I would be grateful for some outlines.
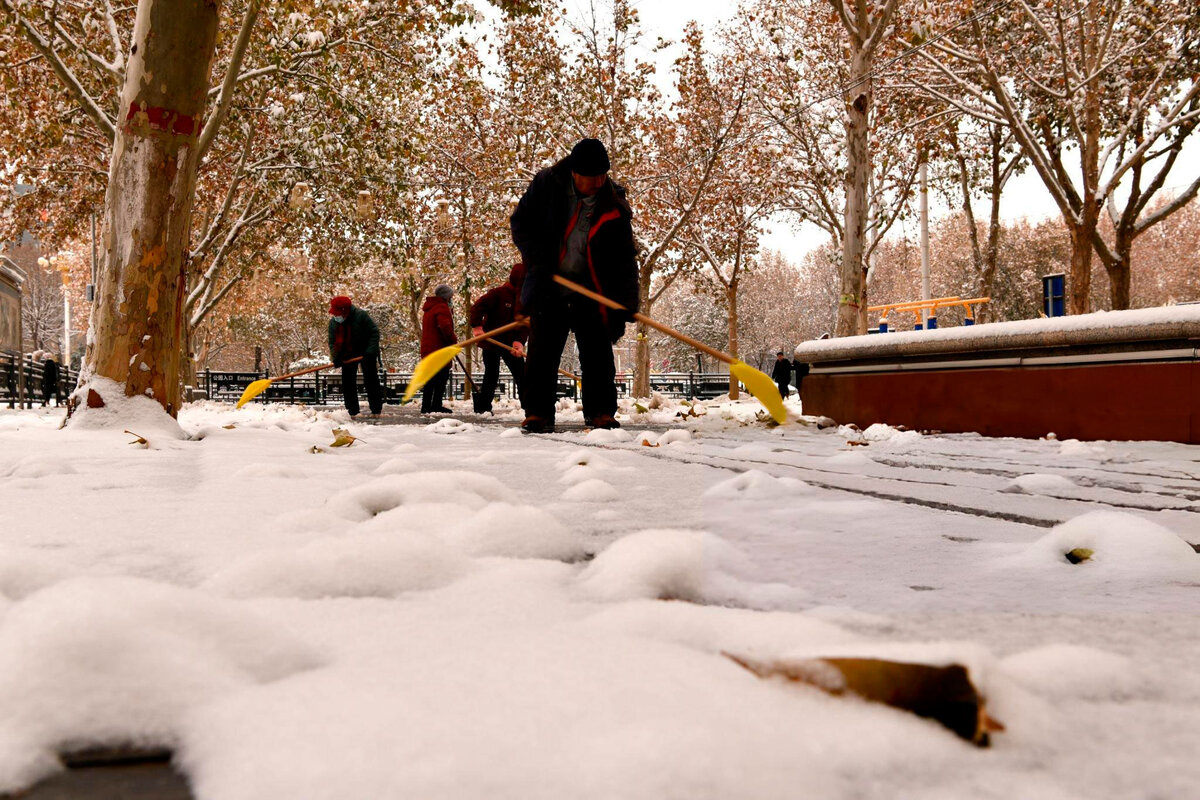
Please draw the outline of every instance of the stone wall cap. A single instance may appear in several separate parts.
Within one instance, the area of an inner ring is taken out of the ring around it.
[[[1200,338],[1200,302],[1146,309],[1102,312],[1073,316],[981,324],[923,331],[894,332],[803,342],[795,348],[794,359],[807,363],[1006,350]]]

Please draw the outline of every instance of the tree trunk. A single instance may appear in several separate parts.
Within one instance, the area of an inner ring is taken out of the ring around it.
[[[738,358],[739,341],[738,336],[738,281],[735,277],[726,289],[726,296],[728,311],[728,351],[731,356]],[[734,400],[739,399],[740,392],[737,380],[731,372],[729,379],[729,397]]]
[[[1133,243],[1132,231],[1119,228],[1117,234],[1114,248],[1116,259],[1110,263],[1104,263],[1110,282],[1110,297],[1112,310],[1122,310],[1129,309],[1131,305],[1131,254]]]
[[[846,201],[844,221],[843,259],[841,267],[841,287],[835,336],[865,335],[867,326],[867,310],[866,287],[867,265],[864,260],[868,205],[868,191],[871,169],[869,146],[869,118],[872,99],[869,75],[871,64],[871,57],[860,47],[853,58],[849,84],[853,87],[847,101],[846,137],[848,162],[845,187]]]
[[[649,336],[649,328],[640,321],[636,325],[635,368],[633,386],[633,396],[639,398],[650,397],[650,372],[651,360]],[[652,267],[639,264],[639,306],[641,313],[650,316],[652,309],[651,288]]]
[[[114,144],[106,198],[103,237],[104,256],[85,360],[73,403],[96,409],[118,400],[120,395],[152,397],[173,418],[180,408],[184,317],[185,257],[198,161],[198,141],[206,102],[219,14],[217,0],[139,0],[130,58],[119,109],[121,120]]]

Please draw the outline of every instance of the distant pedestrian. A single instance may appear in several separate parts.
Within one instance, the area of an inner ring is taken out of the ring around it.
[[[421,342],[420,354],[422,358],[447,346],[455,344],[457,340],[454,330],[451,308],[449,302],[454,293],[450,286],[443,284],[436,287],[434,294],[425,300],[423,307]],[[447,363],[445,367],[433,376],[423,387],[421,414],[438,413],[452,413],[452,410],[444,405],[444,398],[447,382],[450,376],[451,364]]]
[[[779,351],[772,372],[772,379],[777,383],[781,398],[786,399],[789,395],[790,390],[789,387],[792,369],[792,363],[786,357],[783,351]]]
[[[52,396],[54,397],[56,406],[60,404],[59,381],[60,372],[58,363],[47,353],[42,364],[43,376],[42,380],[43,406],[48,406]]]
[[[499,381],[500,361],[504,362],[512,375],[517,398],[521,396],[521,388],[525,373],[524,346],[527,336],[526,328],[518,328],[498,335],[480,344],[484,366],[483,382],[474,395],[474,413],[491,413],[495,390]],[[517,263],[512,267],[508,281],[488,291],[470,307],[470,322],[474,337],[512,322],[521,313],[520,294],[525,278],[526,270],[523,263]],[[511,346],[515,353],[491,343],[492,341]]]
[[[793,366],[795,373],[795,382],[798,398],[800,398],[803,379],[809,374],[811,365],[798,359],[793,361]]]
[[[632,213],[623,188],[609,180],[610,161],[604,145],[598,139],[583,139],[576,144],[568,157],[539,172],[530,183],[511,218],[512,237],[528,270],[521,296],[523,307],[530,316],[530,334],[522,403],[527,415],[521,426],[528,433],[553,432],[558,379],[557,372],[568,335],[574,333],[581,365],[584,421],[597,428],[616,428],[617,395],[613,346],[638,308],[638,276],[631,222]],[[554,275],[560,275],[619,302],[627,311],[616,311],[555,284]]]
[[[371,417],[377,417],[382,413],[383,391],[379,379],[377,364],[380,355],[379,332],[377,325],[366,311],[353,305],[348,296],[336,296],[331,299],[329,312],[331,316],[328,328],[329,351],[332,363],[341,368],[341,385],[345,406],[351,417],[358,416],[360,409],[357,384],[358,369],[361,364]],[[362,357],[360,362],[345,363],[355,357]]]

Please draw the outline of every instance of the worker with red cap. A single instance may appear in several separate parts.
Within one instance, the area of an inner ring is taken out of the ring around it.
[[[329,311],[331,318],[328,328],[328,336],[330,356],[334,365],[341,367],[341,385],[345,406],[351,417],[358,416],[360,409],[357,381],[358,368],[361,363],[371,417],[377,417],[382,413],[383,391],[380,384],[377,364],[380,356],[379,335],[378,327],[366,311],[353,305],[348,296],[336,296],[331,299]],[[361,361],[349,362],[356,357],[361,357]]]

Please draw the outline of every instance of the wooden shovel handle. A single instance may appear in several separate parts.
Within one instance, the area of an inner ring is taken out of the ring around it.
[[[489,341],[486,343],[500,347],[516,356],[517,354],[514,348],[504,343],[496,341],[494,339]],[[580,382],[579,377],[568,371],[561,369],[558,369],[558,373],[576,382]],[[523,358],[523,356],[518,356],[519,358]]]
[[[332,362],[321,365],[315,366],[291,373],[273,377],[269,379],[272,382],[294,377],[326,369],[335,366]],[[361,361],[364,357],[360,356],[343,361],[342,364],[352,363]]]
[[[526,321],[522,319],[514,321],[482,334],[457,343],[458,347],[463,348],[476,343],[490,338],[494,336],[512,329],[526,325]]]
[[[727,364],[735,363],[736,359],[730,355],[710,347],[657,321],[639,312],[634,312],[633,318],[663,333],[679,340]],[[616,310],[627,311],[624,306],[598,293],[559,275],[554,275],[553,279],[561,285],[595,301]]]

